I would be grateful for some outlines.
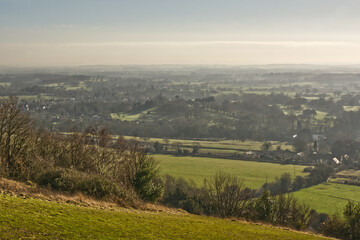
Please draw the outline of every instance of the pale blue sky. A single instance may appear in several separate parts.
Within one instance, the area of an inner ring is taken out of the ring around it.
[[[71,0],[0,0],[0,65],[72,65],[95,64],[252,64],[275,63],[325,63],[334,64],[360,63],[360,1],[350,0],[195,0],[116,0]]]

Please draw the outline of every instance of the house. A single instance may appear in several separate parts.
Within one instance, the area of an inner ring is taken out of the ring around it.
[[[337,164],[341,163],[340,162],[335,156],[332,160]]]
[[[315,142],[316,141],[326,140],[326,137],[323,135],[314,134],[313,136],[312,134],[312,138]]]

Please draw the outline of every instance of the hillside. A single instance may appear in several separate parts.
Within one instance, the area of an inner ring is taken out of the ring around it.
[[[115,208],[101,209],[97,207],[87,207],[26,197],[12,196],[5,194],[0,194],[0,239],[15,239],[24,238],[47,239],[290,239],[328,239],[323,237],[273,227],[208,217],[197,216],[181,212],[164,210],[150,211],[133,210],[122,208]]]
[[[298,199],[308,204],[317,211],[323,213],[332,214],[337,213],[341,214],[345,206],[349,201],[354,202],[359,202],[360,194],[360,186],[355,186],[343,184],[331,183],[327,182],[309,188],[305,188],[299,191],[294,192],[294,196]]]

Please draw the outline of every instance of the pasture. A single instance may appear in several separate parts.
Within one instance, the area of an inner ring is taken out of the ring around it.
[[[193,180],[198,185],[203,184],[204,178],[210,178],[218,171],[224,171],[238,176],[244,180],[246,186],[250,188],[260,188],[264,183],[273,181],[276,177],[280,177],[283,173],[287,173],[304,176],[307,174],[302,171],[306,166],[292,165],[284,165],[269,163],[222,159],[217,158],[195,157],[187,156],[179,157],[167,155],[153,155],[155,159],[159,161],[160,169],[162,175],[167,174],[177,177],[183,177],[188,180]]]
[[[351,185],[331,183],[327,182],[308,188],[303,189],[299,191],[293,193],[296,198],[306,203],[317,211],[317,212],[331,214],[338,213],[342,214],[343,208],[349,201],[360,202],[360,187]]]
[[[199,144],[201,153],[206,153],[218,152],[222,150],[225,152],[232,152],[243,151],[257,151],[261,150],[264,142],[249,140],[240,141],[238,140],[211,139],[207,140],[205,139],[201,140],[181,139],[156,138],[141,138],[130,136],[124,136],[125,139],[134,139],[138,141],[149,143],[154,143],[156,142],[176,148],[191,147]],[[276,150],[279,145],[282,150],[292,150],[292,146],[287,144],[286,142],[271,141],[272,145],[271,150]]]

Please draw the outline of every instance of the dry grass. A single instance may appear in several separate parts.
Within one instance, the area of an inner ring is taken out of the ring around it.
[[[135,211],[137,210],[142,211],[144,210],[152,212],[161,212],[175,214],[187,214],[186,211],[179,209],[174,209],[159,205],[147,203],[144,203],[138,200],[134,203],[130,205],[125,202],[118,203],[118,202],[100,200],[84,195],[81,193],[70,194],[38,186],[37,184],[30,181],[24,182],[19,182],[3,178],[0,178],[0,194],[5,194],[7,195],[20,197],[25,199],[28,198],[32,198],[44,200],[59,203],[63,203],[81,206],[85,207],[89,207],[101,209],[115,210],[126,211]]]
[[[81,206],[103,208],[113,208],[118,207],[118,203],[97,200],[93,198],[84,195],[80,193],[70,194],[65,193],[38,186],[38,185],[30,181],[25,182],[25,183],[7,179],[3,178],[0,178],[0,193],[1,193],[13,196],[18,196],[24,198],[34,198],[61,203],[68,203]]]

